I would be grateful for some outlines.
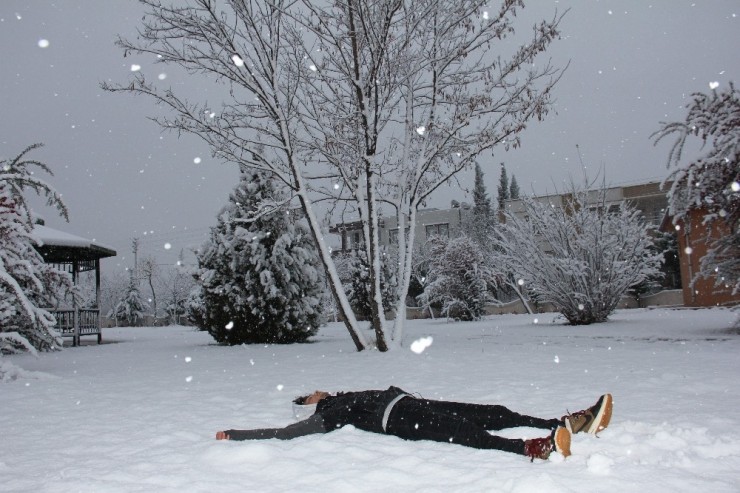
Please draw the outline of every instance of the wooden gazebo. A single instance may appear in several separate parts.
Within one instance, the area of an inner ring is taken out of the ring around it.
[[[80,273],[95,271],[95,305],[91,308],[81,308],[75,305],[68,309],[62,309],[54,308],[49,310],[55,317],[57,321],[56,328],[63,337],[72,337],[73,346],[79,345],[81,336],[97,335],[97,340],[100,344],[102,340],[100,317],[100,286],[101,278],[100,259],[116,256],[116,251],[108,247],[87,239],[48,227],[42,224],[35,224],[33,234],[38,241],[35,247],[46,263],[55,265],[62,270],[70,273],[74,283],[78,283]]]

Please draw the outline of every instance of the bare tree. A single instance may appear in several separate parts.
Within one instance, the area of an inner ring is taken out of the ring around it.
[[[115,319],[115,312],[114,308],[120,299],[122,299],[128,287],[130,275],[129,270],[114,270],[103,275],[101,279],[101,290],[100,294],[101,304],[100,308],[101,313],[105,313],[107,317]],[[116,326],[118,322],[116,318],[115,322]]]
[[[391,334],[383,313],[380,280],[379,217],[384,203],[393,207],[401,232],[415,222],[417,210],[437,188],[471,165],[479,154],[494,147],[519,147],[519,135],[530,119],[543,117],[548,112],[551,90],[562,72],[546,64],[532,63],[558,35],[559,15],[535,26],[531,37],[518,47],[501,42],[514,34],[513,20],[523,1],[508,0],[489,12],[484,1],[458,0],[344,0],[318,5],[307,0],[237,1],[190,0],[187,7],[164,6],[158,0],[139,0],[149,8],[138,41],[119,40],[126,53],[154,55],[159,62],[174,64],[228,85],[224,103],[216,110],[206,103],[192,103],[170,88],[163,88],[136,72],[130,85],[104,85],[105,89],[148,95],[173,110],[176,117],[156,120],[167,129],[192,133],[206,141],[219,158],[242,166],[268,170],[289,189],[300,203],[317,245],[340,312],[358,351],[370,346],[352,313],[323,236],[315,202],[328,199],[339,211],[359,214],[363,225],[365,252],[369,262],[375,346],[381,351],[402,340],[415,230],[399,235],[398,278],[395,325]],[[507,56],[491,51],[500,42]]]
[[[151,307],[154,320],[153,322],[156,326],[158,317],[157,296],[157,289],[155,289],[155,284],[159,285],[160,277],[160,269],[155,258],[151,256],[146,256],[141,262],[139,269],[141,278],[146,281],[149,287],[151,295],[149,306]]]
[[[168,317],[168,323],[180,324],[182,318],[186,313],[186,302],[189,295],[195,285],[191,270],[183,265],[183,254],[181,251],[177,264],[166,270],[160,278],[160,284],[163,294],[164,309]]]
[[[669,152],[668,166],[674,168],[664,182],[671,184],[668,195],[670,210],[674,223],[683,220],[690,223],[688,216],[691,210],[703,211],[703,222],[709,226],[720,223],[728,232],[710,240],[707,253],[700,262],[700,269],[694,277],[715,278],[715,286],[728,286],[734,294],[740,293],[740,93],[731,82],[727,88],[719,91],[713,88],[711,94],[695,93],[684,121],[665,123],[652,136],[656,145],[667,136],[676,138]],[[708,149],[703,155],[683,163],[683,149],[690,137],[700,140]]]
[[[621,297],[630,288],[648,279],[661,276],[659,269],[663,255],[651,249],[653,243],[639,211],[624,203],[615,210],[606,203],[606,187],[594,192],[574,191],[564,197],[563,202],[540,201],[530,198],[523,198],[523,218],[511,212],[505,212],[506,222],[495,231],[495,239],[498,249],[494,261],[513,275],[519,285],[534,293],[539,302],[552,302],[571,324],[587,324],[604,321],[616,307]]]

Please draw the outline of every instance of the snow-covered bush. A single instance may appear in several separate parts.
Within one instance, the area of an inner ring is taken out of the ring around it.
[[[718,286],[728,284],[732,287],[735,294],[740,292],[740,94],[731,82],[727,89],[720,91],[712,90],[712,94],[695,93],[684,122],[662,123],[662,128],[653,134],[656,144],[667,136],[678,135],[669,153],[668,167],[676,166],[665,181],[672,182],[668,195],[670,212],[675,223],[686,219],[688,213],[693,209],[705,210],[704,223],[709,226],[715,223],[723,223],[728,233],[711,240],[707,253],[701,260],[698,276],[715,279]],[[703,146],[709,145],[709,151],[685,164],[681,162],[684,146],[690,136],[699,137]]]
[[[217,225],[211,230],[210,239],[198,253],[198,269],[195,277],[200,289],[191,299],[189,306],[194,320],[202,330],[208,331],[216,341],[230,345],[248,343],[285,343],[302,342],[316,333],[321,322],[320,303],[323,284],[319,269],[320,265],[313,241],[306,230],[289,218],[287,212],[281,205],[282,199],[270,177],[260,171],[247,171],[242,174],[240,182],[229,198],[229,204],[220,212]]]
[[[631,287],[661,275],[659,269],[663,255],[651,250],[652,240],[638,211],[626,204],[609,208],[605,201],[605,188],[593,194],[577,191],[565,196],[563,203],[540,202],[530,198],[523,198],[524,214],[523,218],[507,211],[505,216],[506,222],[498,227],[495,238],[499,251],[495,253],[495,262],[514,275],[519,285],[533,293],[538,301],[553,303],[571,324],[586,324],[605,321],[617,306],[621,297]]]
[[[111,312],[107,316],[115,318],[118,324],[119,319],[129,326],[135,326],[144,318],[144,313],[148,306],[142,298],[141,293],[138,286],[138,282],[131,273],[128,286],[121,299],[116,304]]]
[[[67,210],[56,191],[34,174],[32,166],[51,174],[48,166],[35,160],[26,160],[25,154],[41,146],[37,144],[29,147],[13,159],[0,160],[0,353],[35,350],[48,351],[62,348],[61,336],[54,328],[56,320],[47,309],[60,301],[59,296],[76,295],[70,275],[44,263],[43,258],[34,248],[32,215],[23,196],[28,188],[47,198],[47,204],[55,207],[63,217],[67,218]]]
[[[420,301],[424,307],[439,305],[444,316],[466,321],[477,320],[483,316],[485,304],[489,298],[487,288],[492,276],[479,247],[470,237],[463,235],[452,239],[441,236],[434,236],[427,242],[429,263],[428,279],[423,293],[420,297]]]

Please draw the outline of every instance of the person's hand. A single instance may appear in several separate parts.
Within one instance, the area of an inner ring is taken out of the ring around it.
[[[216,439],[219,440],[229,440],[229,436],[224,431],[220,431],[216,433]]]

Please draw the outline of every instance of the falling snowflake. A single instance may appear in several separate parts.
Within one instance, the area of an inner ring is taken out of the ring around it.
[[[429,337],[424,337],[416,340],[410,345],[410,349],[416,354],[420,354],[428,347],[432,345],[433,339],[430,335]]]
[[[691,255],[693,251],[692,247],[688,246],[684,250],[687,255]]]
[[[242,58],[235,54],[231,58],[233,62],[237,67],[241,67],[244,66],[244,62]]]
[[[172,246],[171,245],[169,242],[164,244],[164,249],[166,250],[170,250]]]
[[[141,66],[137,64],[132,64],[130,67],[130,71],[132,72],[136,72],[140,70],[141,68]]]
[[[284,385],[280,384],[279,383],[276,387],[278,391],[282,391],[284,389]]]
[[[167,74],[165,73],[161,73],[158,75],[158,79],[161,80],[165,80],[167,78]]]
[[[38,46],[41,48],[45,48],[49,47],[50,43],[49,42],[47,39],[40,39],[38,42]]]
[[[714,81],[709,83],[709,86],[711,90],[717,89],[719,86],[720,85],[718,81]]]
[[[195,157],[193,161],[196,164],[200,164],[201,162],[201,158],[199,157]]]
[[[424,135],[424,134],[426,130],[424,126],[420,126],[416,128],[416,132],[420,135]]]
[[[489,19],[489,15],[488,11],[484,11],[483,14],[483,19],[487,20]]]
[[[192,361],[192,358],[188,356],[188,357],[185,358],[185,362],[189,363],[190,362]]]
[[[554,363],[558,364],[560,362],[559,357],[558,355],[555,355],[553,360],[554,362]]]
[[[189,383],[190,382],[194,379],[193,378],[192,376],[187,376],[185,380]]]
[[[317,71],[317,67],[315,65],[311,64],[309,67],[310,70],[315,72]]]
[[[733,192],[740,192],[740,183],[739,183],[735,181],[731,184],[731,188]]]
[[[227,330],[231,330],[234,326],[234,322],[232,321],[231,321],[227,323],[225,327]]]

